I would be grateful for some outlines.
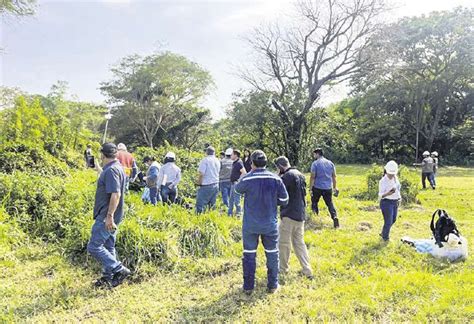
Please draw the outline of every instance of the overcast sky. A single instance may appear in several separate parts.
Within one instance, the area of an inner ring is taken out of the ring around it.
[[[235,75],[235,66],[244,63],[250,51],[241,37],[263,22],[270,22],[292,10],[293,3],[283,0],[231,0],[227,1],[185,0],[176,1],[148,0],[127,0],[53,1],[39,0],[37,12],[34,17],[25,18],[20,21],[10,19],[2,22],[0,26],[1,41],[0,46],[4,50],[0,55],[1,85],[15,87],[31,93],[46,94],[56,81],[63,80],[69,82],[70,92],[81,100],[102,103],[104,98],[98,89],[100,82],[110,79],[110,66],[116,63],[124,56],[135,53],[146,55],[161,49],[177,52],[196,62],[211,72],[217,87],[207,99],[205,105],[210,108],[215,118],[223,117],[225,108],[231,100],[233,92],[248,86]],[[472,6],[472,0],[397,0],[398,8],[391,14],[391,18],[423,14],[435,10],[444,10],[460,6]],[[339,91],[322,97],[328,102],[344,94]]]

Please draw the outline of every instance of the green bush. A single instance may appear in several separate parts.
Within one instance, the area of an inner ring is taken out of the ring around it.
[[[41,147],[37,146],[33,146],[21,143],[17,143],[0,147],[0,161],[3,161],[0,165],[0,172],[11,174],[16,171],[22,171],[46,176],[49,175],[55,175],[64,176],[68,174],[68,165],[64,162],[52,156]]]
[[[417,198],[418,192],[418,178],[415,172],[409,170],[406,166],[400,165],[399,169],[398,178],[400,182],[401,186],[401,190],[402,200],[405,203],[417,203],[419,202]],[[367,191],[366,191],[357,196],[364,199],[373,200],[378,199],[379,182],[383,175],[383,166],[377,165],[374,164],[371,169],[367,172],[366,176],[367,182]]]
[[[0,260],[4,258],[8,252],[10,252],[13,246],[21,244],[25,238],[25,234],[21,231],[18,225],[6,212],[3,208],[0,208]]]

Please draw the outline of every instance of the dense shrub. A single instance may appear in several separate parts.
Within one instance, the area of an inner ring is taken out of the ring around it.
[[[25,234],[21,231],[18,225],[6,212],[3,208],[0,208],[0,260],[5,257],[7,253],[11,251],[13,245],[17,245],[22,243],[25,238]]]
[[[42,175],[58,175],[63,176],[67,175],[69,169],[66,163],[54,157],[39,146],[34,146],[21,143],[17,143],[0,147],[0,172],[7,173],[12,173],[15,171],[22,171]]]
[[[405,166],[401,165],[399,168],[398,178],[400,182],[401,186],[401,190],[402,200],[405,203],[418,203],[417,194],[418,196],[418,178],[415,172],[411,171]],[[367,182],[367,190],[359,195],[360,199],[361,198],[372,200],[378,199],[379,182],[383,174],[383,166],[373,165],[373,167],[368,171],[366,176]]]

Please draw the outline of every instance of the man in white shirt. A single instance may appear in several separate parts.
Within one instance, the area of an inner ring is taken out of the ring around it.
[[[165,157],[164,165],[162,167],[159,172],[157,182],[160,187],[161,196],[163,203],[167,203],[170,204],[175,202],[178,193],[177,186],[181,179],[181,170],[175,163],[176,156],[174,152],[168,152]]]
[[[198,183],[197,184],[199,187],[196,198],[196,213],[199,214],[203,212],[206,208],[213,209],[216,203],[216,199],[219,191],[219,183],[220,161],[216,158],[215,154],[215,150],[212,146],[208,146],[205,151],[207,156],[201,161],[198,169],[199,173]]]

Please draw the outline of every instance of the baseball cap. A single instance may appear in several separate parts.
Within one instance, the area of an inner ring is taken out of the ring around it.
[[[392,175],[396,175],[398,172],[398,165],[395,161],[391,160],[386,164],[385,169],[387,173],[388,174]]]
[[[170,151],[171,152],[167,152],[167,155],[166,153],[165,158],[170,158],[174,159],[176,158],[175,153]]]
[[[233,149],[232,148],[228,148],[227,150],[226,148],[225,155],[228,156],[232,155],[233,151]]]
[[[117,153],[117,148],[115,144],[113,143],[105,143],[101,146],[101,150],[100,151],[105,154],[112,154]]]

